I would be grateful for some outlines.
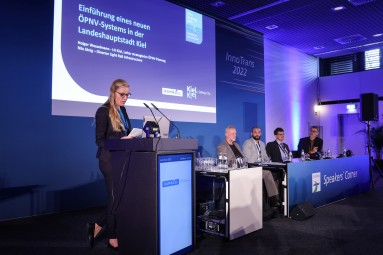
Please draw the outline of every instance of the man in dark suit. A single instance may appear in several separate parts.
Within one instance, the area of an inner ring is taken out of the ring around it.
[[[301,138],[298,145],[298,150],[299,154],[303,150],[305,154],[309,154],[311,155],[316,153],[317,152],[322,152],[323,146],[323,141],[322,139],[318,137],[319,133],[319,130],[317,126],[312,126],[310,132],[310,136],[308,137]]]
[[[267,143],[266,148],[267,153],[272,162],[281,162],[288,161],[289,159],[289,155],[290,151],[288,145],[283,142],[284,140],[284,130],[279,127],[274,130],[274,133],[276,140],[272,142]]]

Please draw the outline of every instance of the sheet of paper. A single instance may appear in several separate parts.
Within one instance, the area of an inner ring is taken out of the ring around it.
[[[142,137],[143,131],[142,129],[138,128],[133,128],[131,132],[130,131],[129,135],[137,138]]]

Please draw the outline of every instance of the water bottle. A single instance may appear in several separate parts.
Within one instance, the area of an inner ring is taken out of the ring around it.
[[[243,162],[242,158],[238,158],[236,159],[237,163],[237,168],[243,168]]]
[[[305,154],[303,149],[302,148],[301,155],[301,160],[304,161],[305,159]]]
[[[195,165],[196,163],[196,169],[201,170],[202,168],[202,160],[200,152],[197,152],[196,160]]]
[[[223,168],[226,168],[224,169],[228,168],[227,155],[225,152],[223,155],[222,165],[223,163]]]
[[[150,134],[149,133],[149,127],[147,127],[146,126],[145,131],[146,138],[149,138]]]
[[[327,151],[327,157],[331,157],[331,152],[329,148]]]
[[[289,155],[289,159],[287,160],[291,162],[292,160],[292,152],[290,150]]]
[[[346,157],[347,151],[345,147],[343,149],[343,157]]]
[[[219,153],[218,160],[218,168],[223,168],[223,154],[221,153]]]

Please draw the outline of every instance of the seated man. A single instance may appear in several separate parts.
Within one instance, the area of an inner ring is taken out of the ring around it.
[[[310,135],[309,137],[301,138],[298,145],[298,152],[299,154],[303,150],[305,154],[309,154],[311,157],[311,155],[316,153],[317,152],[322,152],[323,146],[323,141],[322,139],[318,137],[319,133],[319,130],[317,126],[312,126],[310,131]]]
[[[254,163],[258,161],[270,161],[266,153],[265,144],[260,140],[261,136],[261,129],[258,127],[252,127],[252,138],[246,140],[243,145],[243,155],[248,159],[248,163]],[[272,174],[269,170],[262,170],[262,175],[265,185],[268,196],[270,200],[270,207],[279,207],[280,205],[278,191],[277,187]]]
[[[239,158],[243,158],[243,154],[241,150],[239,145],[235,142],[236,138],[236,130],[234,126],[228,126],[225,131],[225,141],[221,142],[218,146],[217,150],[217,154],[222,153],[222,154],[226,153],[228,162],[232,162]],[[265,186],[270,188],[270,192],[268,189],[268,193],[270,198],[271,207],[276,207],[277,209],[280,205],[278,198],[278,192],[275,186],[275,182],[269,170],[267,175],[263,173],[263,179],[265,183]]]
[[[235,142],[236,138],[236,130],[234,126],[228,126],[225,130],[225,140],[218,145],[217,150],[217,155],[221,154],[219,153],[226,154],[227,156],[227,160],[229,163],[229,165],[236,161],[237,158],[242,158],[243,156],[239,145]]]
[[[284,162],[289,160],[289,155],[290,151],[288,145],[283,142],[284,140],[284,130],[279,127],[274,130],[274,133],[276,140],[272,142],[267,143],[266,148],[267,154],[273,162]]]
[[[243,145],[243,151],[245,156],[248,160],[249,163],[251,163],[263,161],[269,161],[266,151],[265,147],[266,149],[265,143],[260,140],[261,136],[261,129],[258,127],[253,127],[252,130],[251,134],[252,138],[246,140]]]

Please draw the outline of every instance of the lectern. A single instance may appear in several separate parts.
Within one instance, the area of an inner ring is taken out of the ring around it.
[[[114,195],[114,210],[117,220],[117,231],[120,254],[185,254],[193,250],[195,245],[194,170],[194,152],[197,148],[197,141],[193,139],[176,139],[145,138],[128,140],[120,139],[106,140],[105,148],[111,151],[111,158],[113,167]]]

